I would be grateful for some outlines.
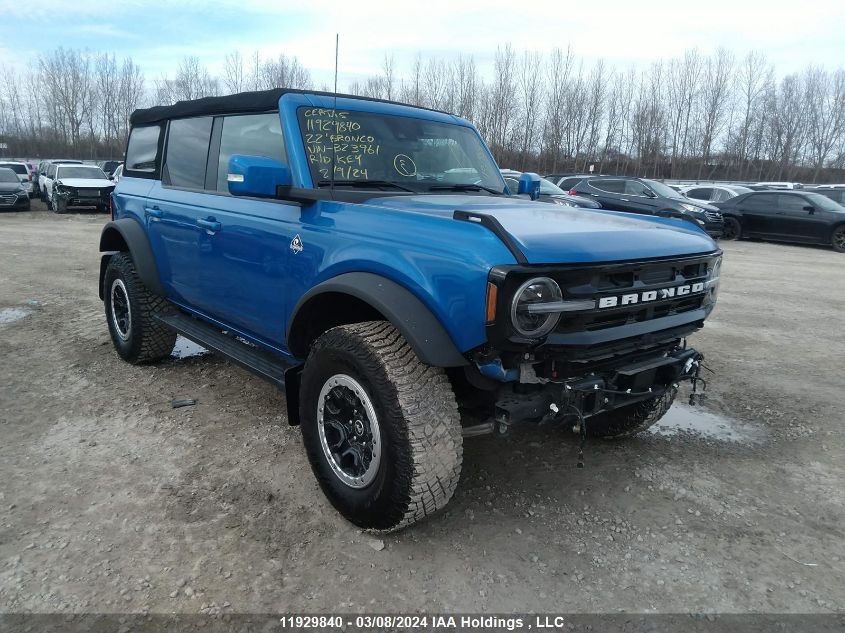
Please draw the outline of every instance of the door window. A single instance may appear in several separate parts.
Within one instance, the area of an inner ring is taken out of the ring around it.
[[[626,181],[618,179],[595,179],[589,181],[589,184],[602,191],[618,194],[622,194],[626,192]]]
[[[287,162],[283,135],[278,112],[260,114],[232,116],[225,117],[223,122],[218,163],[216,189],[220,192],[228,192],[227,178],[228,172],[228,163],[231,156],[237,154],[270,158],[285,163]]]
[[[48,169],[47,172],[47,177],[52,179],[55,178],[56,170],[56,165],[51,164]]]
[[[764,211],[774,213],[777,207],[777,194],[763,193],[761,194],[749,195],[745,202],[744,206],[750,210],[759,211]]]
[[[801,196],[791,195],[778,195],[778,210],[791,212],[795,213],[802,212],[806,213],[803,208],[806,206],[811,206],[807,200]]]
[[[714,188],[711,196],[709,201],[716,202],[722,202],[727,200],[731,198],[732,194],[728,190],[719,188]]]
[[[200,189],[204,188],[209,146],[212,124],[212,117],[198,117],[200,118],[180,119],[171,121],[169,128],[165,164],[164,168],[166,184],[173,186]]]

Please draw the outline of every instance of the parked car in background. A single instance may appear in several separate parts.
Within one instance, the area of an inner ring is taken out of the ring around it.
[[[813,192],[824,196],[845,207],[845,187],[839,187],[837,188],[817,188]]]
[[[48,169],[51,164],[82,164],[82,161],[70,159],[52,159],[41,161],[37,167],[36,171],[33,175],[33,187],[35,195],[39,196],[43,201],[47,201],[46,195],[44,191],[44,184]]]
[[[845,252],[845,208],[820,193],[787,191],[756,191],[716,204],[722,210],[725,224],[723,234],[724,239],[738,239],[744,237],[754,237],[771,240],[832,245],[837,252]]]
[[[565,191],[546,179],[540,179],[540,193],[538,201],[543,202],[557,204],[564,206],[587,208],[601,208],[601,205],[597,202],[581,196],[570,195]],[[514,170],[502,169],[501,172],[503,177],[511,192],[514,193],[518,190],[518,181],[523,172]]]
[[[34,197],[33,188],[32,175],[26,163],[21,161],[0,161],[0,168],[7,168],[12,170],[17,176],[19,180],[23,185],[26,190],[29,197]]]
[[[65,213],[69,207],[95,207],[100,211],[106,211],[110,205],[110,197],[115,185],[99,167],[91,165],[69,164],[60,163],[50,165],[47,172],[44,189],[48,208],[58,213]]]
[[[111,176],[112,182],[116,185],[119,181],[123,174],[123,165],[121,162],[114,171]]]
[[[10,168],[0,166],[0,210],[30,210],[30,197],[29,192],[21,181],[18,173]]]
[[[106,175],[110,177],[113,175],[114,171],[122,162],[118,160],[106,160],[104,161],[98,161],[97,164],[103,171]]]
[[[582,180],[571,189],[568,194],[592,198],[601,204],[602,208],[640,214],[679,218],[694,223],[713,237],[720,237],[722,230],[722,217],[719,209],[707,203],[690,200],[665,184],[653,180],[629,177],[590,177]]]
[[[689,185],[681,186],[678,190],[688,198],[696,201],[713,203],[718,202],[723,202],[733,197],[752,191],[750,188],[738,185],[707,184],[709,185]]]

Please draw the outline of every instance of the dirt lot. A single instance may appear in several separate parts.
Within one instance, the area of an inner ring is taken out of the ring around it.
[[[584,470],[576,469],[577,437],[563,428],[526,428],[511,437],[467,439],[461,485],[446,512],[410,530],[387,536],[363,533],[339,517],[322,496],[306,463],[299,430],[287,426],[283,396],[258,379],[211,355],[177,359],[152,367],[133,367],[120,361],[111,346],[96,289],[99,231],[106,218],[92,214],[53,215],[35,204],[33,212],[0,216],[0,612],[246,612],[319,611],[790,612],[845,611],[845,444],[842,397],[845,392],[845,256],[826,249],[751,242],[726,243],[721,298],[713,319],[692,341],[713,367],[706,410],[725,419],[679,409],[661,430],[624,443],[590,443]],[[172,410],[172,398],[195,397],[197,406]]]

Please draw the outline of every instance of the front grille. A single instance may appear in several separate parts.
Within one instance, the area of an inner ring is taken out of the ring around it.
[[[0,204],[9,205],[16,203],[17,196],[15,195],[0,195]]]
[[[600,268],[550,275],[556,280],[562,289],[565,301],[586,299],[596,301],[597,307],[602,298],[621,297],[627,294],[641,295],[649,291],[658,291],[706,282],[710,257],[706,257],[696,261],[660,262],[627,265],[609,270]],[[556,329],[557,333],[566,333],[596,331],[673,315],[698,309],[703,305],[705,291],[694,294],[667,297],[645,302],[639,302],[605,308],[596,308],[588,311],[565,313]]]
[[[722,214],[717,211],[705,211],[705,216],[709,222],[717,222],[722,221]]]

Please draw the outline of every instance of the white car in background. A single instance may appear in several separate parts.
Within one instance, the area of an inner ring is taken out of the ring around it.
[[[56,163],[49,165],[43,184],[43,189],[46,199],[48,208],[58,213],[63,213],[70,207],[95,207],[100,211],[109,210],[111,193],[114,189],[114,184],[99,167],[93,165]]]
[[[114,171],[111,176],[111,179],[116,186],[122,176],[123,172],[123,164],[121,163]]]
[[[688,198],[703,202],[722,202],[742,194],[752,192],[750,188],[738,185],[707,184],[705,185],[690,185],[682,186],[677,189]]]
[[[8,168],[15,172],[26,190],[30,198],[34,197],[32,174],[27,163],[18,161],[0,161],[0,168]]]

